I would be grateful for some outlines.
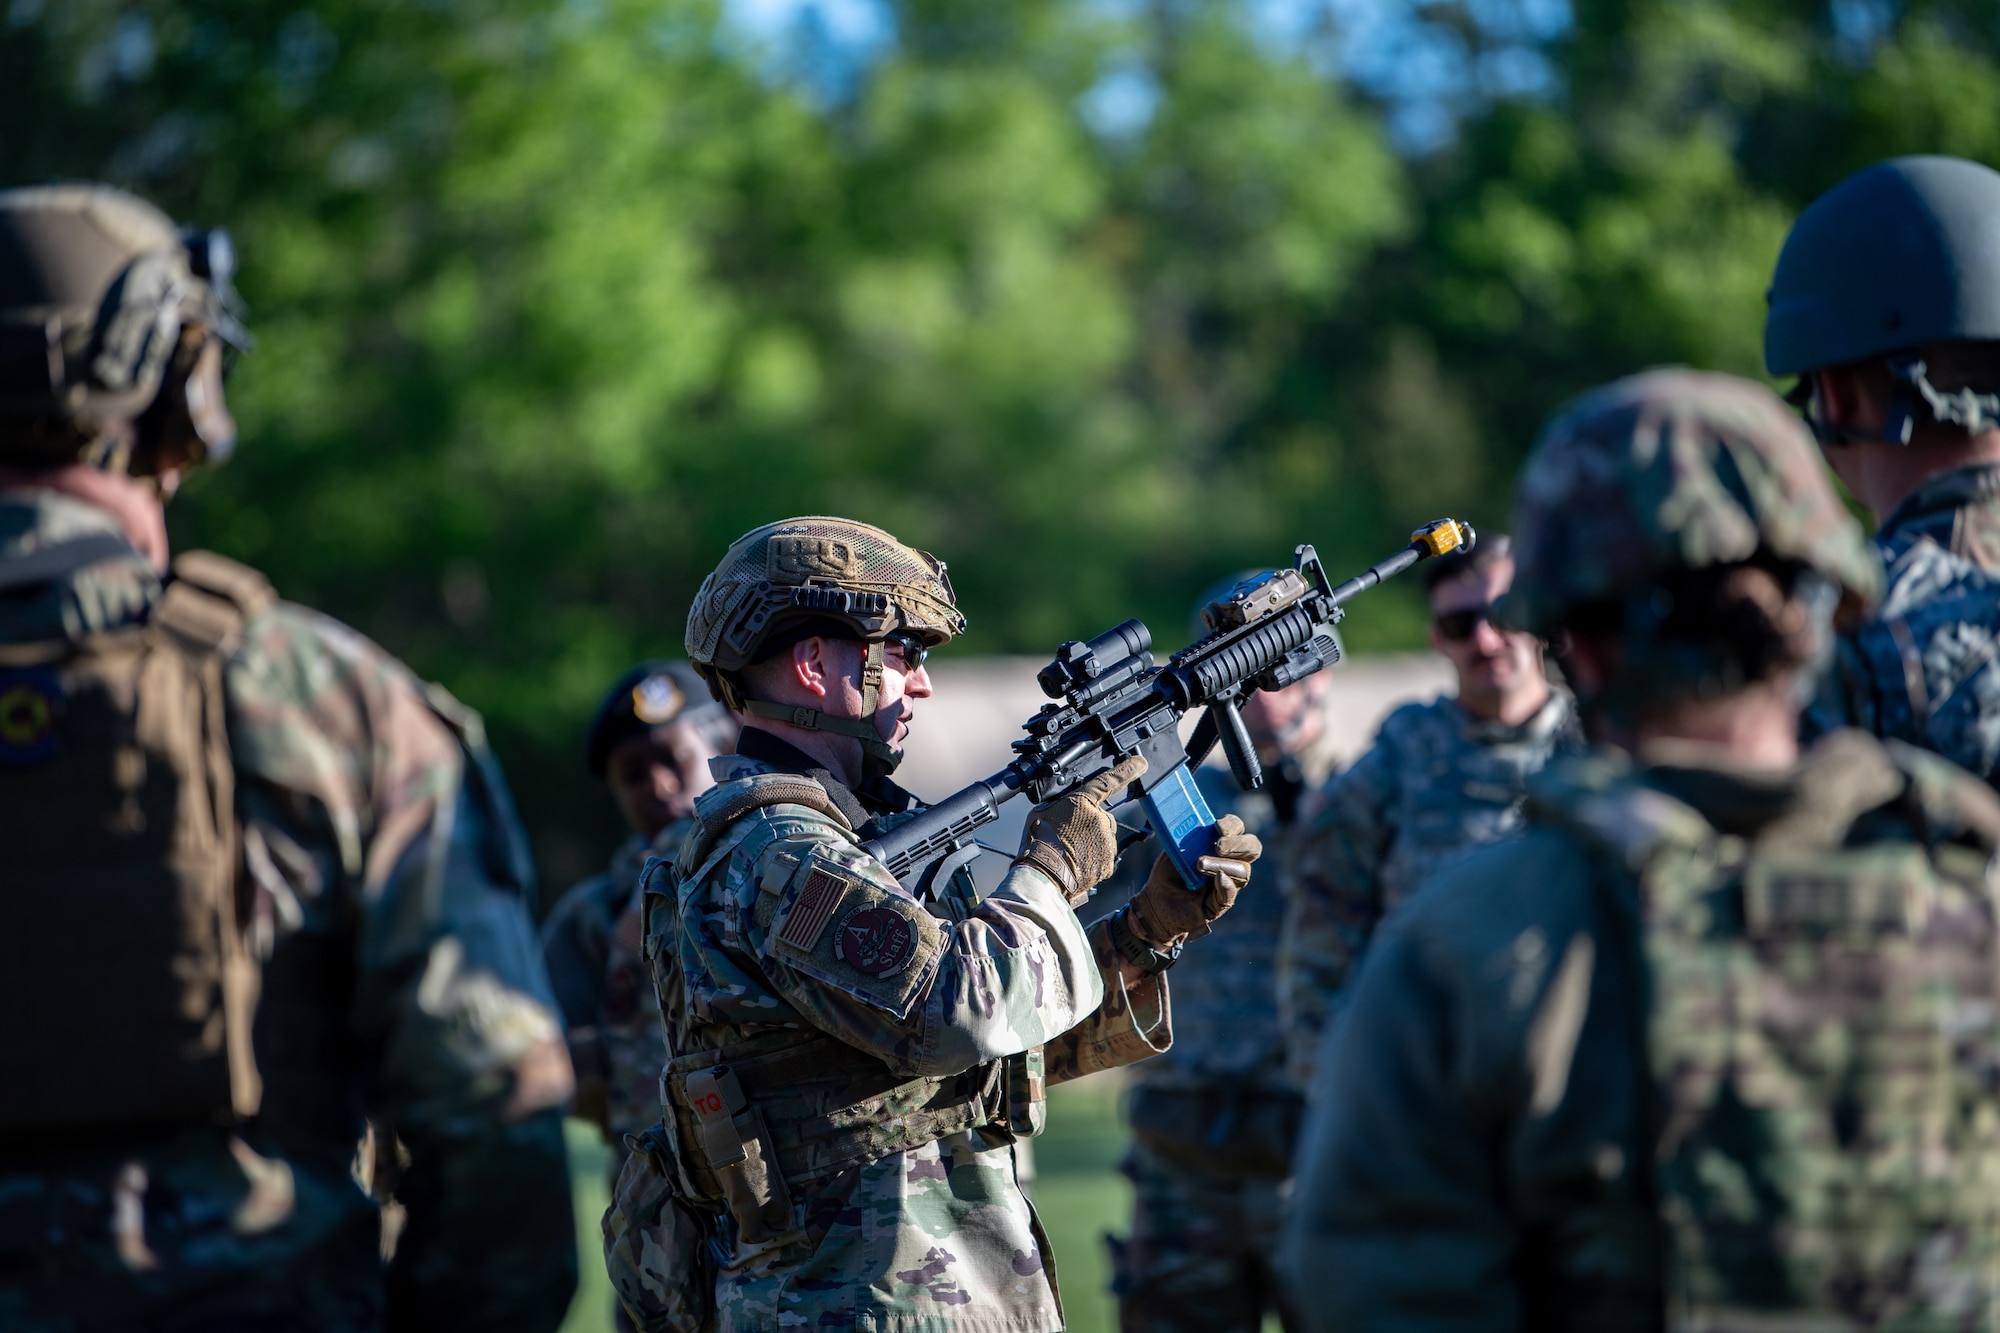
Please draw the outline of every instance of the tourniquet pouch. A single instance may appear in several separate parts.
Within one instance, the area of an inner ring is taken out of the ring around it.
[[[614,1188],[613,1205],[603,1217],[605,1264],[618,1297],[643,1333],[702,1333],[713,1313],[717,1268],[716,1249],[711,1239],[716,1219],[689,1206],[677,1194],[673,1181],[674,1164],[657,1124],[642,1135],[628,1138],[629,1154]]]
[[[1135,1141],[1167,1162],[1227,1179],[1283,1180],[1290,1174],[1292,1153],[1303,1115],[1303,1099],[1285,1089],[1177,1088],[1140,1083],[1128,1095],[1128,1116]]]

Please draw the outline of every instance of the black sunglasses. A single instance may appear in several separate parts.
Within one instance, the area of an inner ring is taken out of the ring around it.
[[[928,645],[916,636],[905,632],[894,632],[885,637],[885,645],[897,649],[903,659],[906,671],[913,672],[925,665],[930,650]]]
[[[1494,624],[1492,615],[1493,607],[1489,604],[1441,614],[1434,617],[1434,623],[1440,636],[1448,642],[1462,642],[1470,638],[1481,623]]]

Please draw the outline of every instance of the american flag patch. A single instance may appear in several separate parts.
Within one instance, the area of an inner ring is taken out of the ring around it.
[[[793,904],[777,937],[783,943],[806,953],[813,949],[843,896],[846,885],[843,880],[821,869],[815,869],[810,874]]]

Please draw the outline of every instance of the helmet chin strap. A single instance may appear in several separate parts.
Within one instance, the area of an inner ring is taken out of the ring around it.
[[[858,740],[864,753],[864,775],[885,775],[893,773],[904,753],[883,740],[874,723],[883,672],[884,648],[881,640],[867,642],[862,677],[862,717],[856,718],[842,717],[811,708],[750,699],[743,700],[742,710],[753,716],[784,722],[796,727],[849,737]]]
[[[1890,375],[1896,383],[1882,437],[1885,442],[1903,445],[1910,444],[1921,410],[1940,423],[1956,426],[1973,436],[2000,423],[2000,395],[1980,394],[1966,388],[1948,392],[1934,388],[1928,377],[1926,363],[1917,356],[1891,357],[1887,363]]]

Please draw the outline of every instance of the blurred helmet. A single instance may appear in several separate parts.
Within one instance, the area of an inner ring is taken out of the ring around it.
[[[179,230],[163,212],[135,196],[103,185],[77,184],[0,190],[0,459],[36,465],[83,460],[120,470],[146,470],[144,458],[133,464],[134,424],[169,433],[190,461],[223,458],[234,444],[234,429],[221,396],[224,351],[247,346],[233,291],[234,254],[225,232]]]
[[[594,776],[604,778],[611,753],[624,742],[650,733],[653,728],[675,722],[704,723],[721,718],[722,709],[710,696],[706,683],[687,663],[676,661],[651,661],[632,668],[613,683],[596,710],[586,732],[585,755],[587,767]]]
[[[1800,375],[1820,368],[1884,359],[1901,385],[1885,438],[1907,444],[1920,401],[1931,417],[1976,431],[2000,423],[2000,396],[1936,391],[1913,350],[1936,343],[2000,340],[2000,173],[1975,162],[1944,156],[1910,156],[1879,163],[1846,178],[1803,211],[1785,241],[1768,294],[1764,361],[1773,376]]]
[[[1751,382],[1715,373],[1666,368],[1644,372],[1591,392],[1560,413],[1545,429],[1522,472],[1515,509],[1516,575],[1501,608],[1509,624],[1547,636],[1571,624],[1580,608],[1641,601],[1675,572],[1768,559],[1803,566],[1821,575],[1854,615],[1873,604],[1881,590],[1882,572],[1858,525],[1838,500],[1803,423],[1772,392]]]
[[[698,591],[688,619],[685,645],[690,659],[718,698],[737,710],[858,738],[871,756],[892,764],[901,756],[874,732],[873,721],[884,641],[893,635],[908,635],[926,649],[948,641],[966,629],[944,563],[871,525],[834,517],[807,516],[758,527],[737,540]],[[814,632],[850,637],[868,645],[862,720],[843,719],[745,697],[738,673],[792,641]]]

